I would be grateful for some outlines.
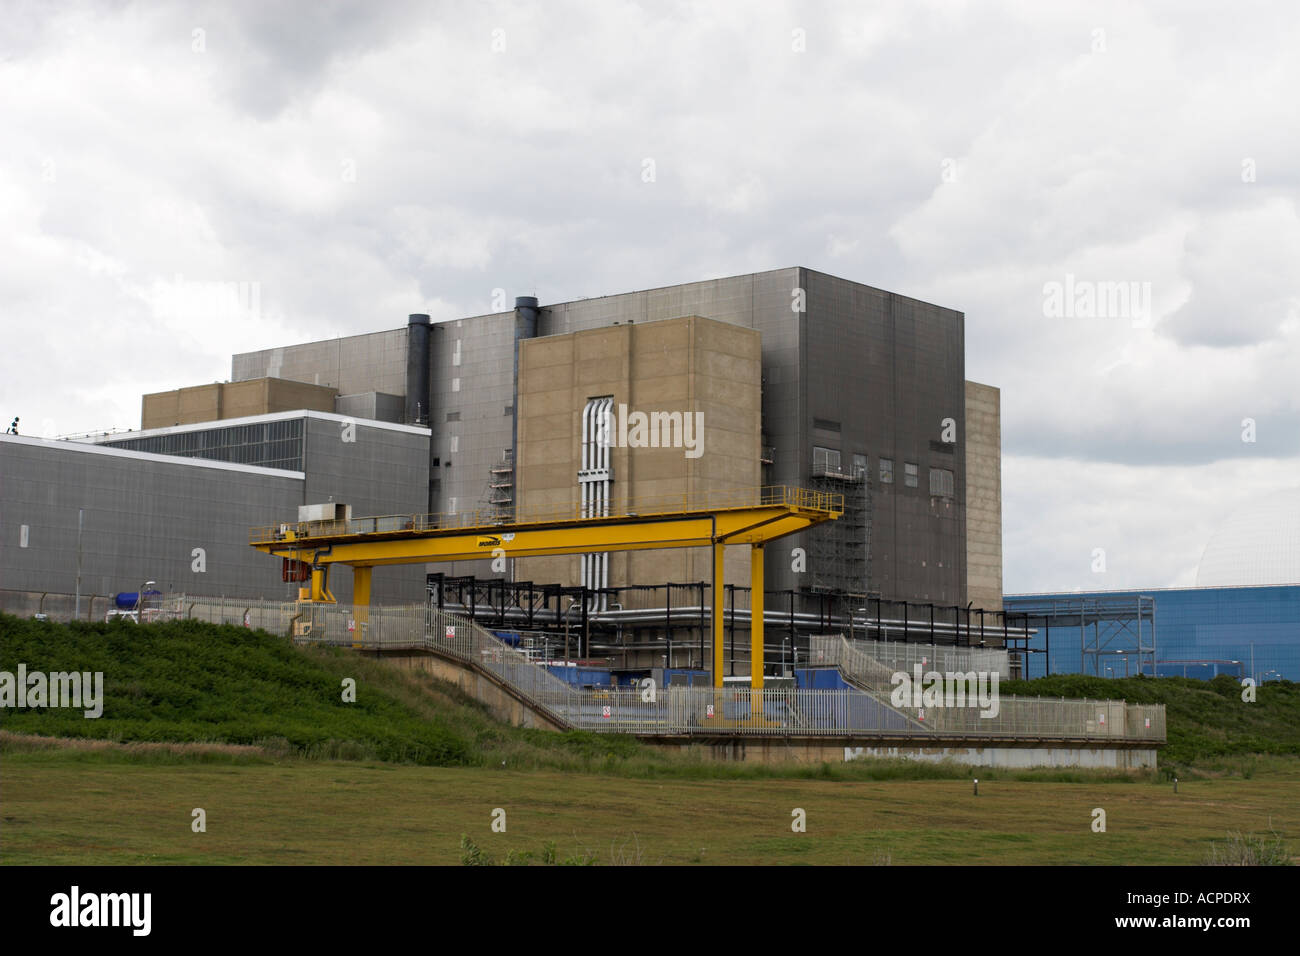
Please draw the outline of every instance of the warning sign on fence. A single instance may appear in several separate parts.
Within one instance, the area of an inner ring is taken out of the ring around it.
[[[456,635],[454,626],[448,625],[445,629],[445,640],[454,640]]]
[[[706,706],[706,718],[714,718],[714,705],[710,704]]]
[[[602,708],[602,718],[611,718],[611,707],[608,705],[604,705]]]
[[[356,627],[355,620],[349,618],[347,627],[348,631],[355,631]]]

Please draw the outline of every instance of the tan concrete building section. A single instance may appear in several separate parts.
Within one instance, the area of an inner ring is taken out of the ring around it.
[[[143,395],[142,400],[142,428],[147,429],[199,423],[301,409],[334,413],[337,389],[277,378],[260,378],[241,382],[215,383]]]
[[[1002,547],[1000,393],[998,388],[968,381],[965,385],[967,564],[967,598],[977,608],[993,610],[1002,608]]]
[[[611,447],[612,507],[655,496],[694,497],[711,490],[756,488],[760,483],[761,389],[761,345],[758,331],[697,316],[646,323],[625,324],[520,342],[517,506],[522,516],[530,510],[576,504],[582,499],[577,475],[581,466],[583,411],[590,399],[611,396],[616,417],[621,412],[702,414],[698,457],[689,456],[685,447]],[[712,571],[708,549],[612,553],[609,558],[611,587],[634,583],[711,581]],[[519,560],[515,579],[580,584],[579,556]],[[725,583],[749,586],[749,550],[734,546],[726,554]]]

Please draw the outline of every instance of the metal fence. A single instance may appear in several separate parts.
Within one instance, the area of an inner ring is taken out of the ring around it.
[[[467,618],[426,606],[354,609],[339,605],[313,605],[297,620],[297,639],[369,649],[422,649],[461,660],[496,675],[531,703],[564,725],[593,731],[642,734],[736,734],[766,736],[886,735],[910,738],[1147,740],[1164,741],[1164,706],[1129,705],[1122,701],[1063,700],[993,695],[980,701],[976,684],[954,688],[954,700],[928,701],[919,706],[896,706],[892,701],[894,665],[876,659],[862,647],[837,636],[814,639],[827,664],[837,666],[852,686],[842,689],[669,687],[577,689]],[[968,653],[950,658],[952,662],[976,660]],[[905,653],[907,649],[886,645],[887,650]],[[998,664],[997,655],[984,663]]]
[[[851,640],[846,645],[889,669],[891,673],[900,670],[912,673],[915,666],[919,664],[927,671],[970,671],[997,672],[1003,680],[1010,678],[1009,654],[1005,649],[926,644],[913,644],[891,641]],[[843,635],[815,635],[809,639],[810,664],[839,664],[839,649],[846,640]]]
[[[868,642],[850,642],[840,635],[814,637],[810,645],[816,662],[837,668],[846,681],[905,719],[909,727],[921,733],[945,736],[985,735],[1021,737],[1165,740],[1165,709],[1163,705],[1129,705],[1125,701],[1027,697],[999,694],[993,685],[992,674],[1001,680],[1006,673],[995,666],[1006,653],[975,649],[931,648],[939,652],[950,652],[946,665],[940,656],[924,667],[922,685],[915,685],[915,665],[927,656],[924,647]],[[943,680],[935,684],[926,676],[937,672]],[[910,679],[908,684],[895,678],[900,671]]]
[[[657,689],[652,700],[638,688],[622,688],[579,693],[567,688],[556,694],[538,690],[538,703],[576,727],[589,730],[641,734],[737,734],[763,736],[886,736],[910,739],[1025,740],[1145,740],[1154,743],[1164,740],[1163,707],[1128,705],[1121,701],[1070,701],[1002,697],[995,715],[987,716],[972,708],[922,708],[919,720],[859,690],[670,687]]]
[[[532,659],[537,655],[513,647],[465,617],[425,605],[361,607],[171,594],[150,599],[144,620],[189,619],[261,629],[299,641],[372,650],[422,650],[457,659],[495,675],[561,725],[593,731],[646,735],[877,736],[907,739],[1103,740],[1160,743],[1166,736],[1164,705],[1134,705],[1112,700],[1072,700],[1007,696],[978,700],[978,685],[953,686],[954,698],[935,701],[893,703],[894,675],[901,670],[913,677],[916,662],[928,671],[1006,675],[1005,652],[987,649],[847,640],[841,635],[821,635],[810,638],[811,664],[836,668],[849,686],[841,689],[669,687],[577,689]]]

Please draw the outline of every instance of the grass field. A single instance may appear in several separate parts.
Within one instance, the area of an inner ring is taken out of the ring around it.
[[[1108,682],[1065,676],[1004,688],[1004,692],[1091,697],[1112,696],[1167,704],[1170,742],[1158,773],[974,770],[962,766],[864,760],[813,765],[712,762],[700,751],[673,754],[622,736],[518,729],[502,724],[453,686],[341,650],[301,648],[267,633],[195,623],[62,625],[0,616],[0,669],[103,671],[103,717],[87,720],[73,709],[6,709],[0,736],[0,863],[459,863],[464,835],[494,860],[528,854],[599,863],[1199,863],[1233,831],[1281,838],[1289,856],[1300,844],[1300,686],[1280,683],[1260,688],[1257,703],[1244,703],[1236,683],[1138,679]],[[807,833],[791,832],[793,809],[807,811]],[[206,811],[207,832],[191,831],[192,809]],[[345,677],[356,681],[356,702],[344,702],[340,690]],[[506,833],[490,828],[495,807],[506,811]],[[1106,833],[1092,832],[1095,807],[1106,811]]]
[[[1199,864],[1229,830],[1281,833],[1294,854],[1300,829],[1300,769],[1181,782],[1177,795],[1167,782],[1093,783],[982,779],[977,797],[969,780],[641,779],[585,773],[424,767],[374,763],[292,760],[279,763],[117,762],[102,757],[46,751],[4,755],[0,858],[4,863],[142,863],[457,864],[462,833],[499,861],[511,850],[540,856],[547,841],[554,841],[560,859],[589,857],[601,865],[639,860],[644,864],[946,864]],[[206,811],[207,832],[191,832],[191,811],[198,806]],[[807,811],[807,833],[791,832],[793,808]],[[506,833],[493,833],[490,825],[495,807],[506,811]],[[1106,833],[1092,832],[1093,809],[1106,810]]]

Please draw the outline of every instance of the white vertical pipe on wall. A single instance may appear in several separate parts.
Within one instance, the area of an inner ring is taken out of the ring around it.
[[[583,412],[581,463],[579,477],[581,492],[581,517],[607,516],[610,512],[611,485],[612,431],[610,419],[613,397],[588,400]],[[581,554],[581,584],[599,591],[609,586],[609,556],[607,552]],[[593,607],[603,609],[606,603],[605,595],[599,595]]]
[[[613,400],[611,396],[603,401],[601,411],[603,428],[602,433],[606,439],[602,443],[601,452],[602,456],[601,465],[603,476],[600,486],[600,516],[608,516],[611,490],[610,467],[611,452],[610,447],[609,416]],[[600,585],[602,589],[609,587],[609,575],[608,571],[609,553],[605,552],[600,557]],[[600,610],[605,610],[606,596],[602,594],[600,598]]]
[[[582,468],[580,475],[585,475],[591,466],[591,408],[594,402],[588,402],[582,410]],[[582,489],[582,518],[590,517],[591,495],[591,483],[580,478],[578,482]],[[590,582],[590,559],[585,553],[582,557],[582,587],[587,587]]]

